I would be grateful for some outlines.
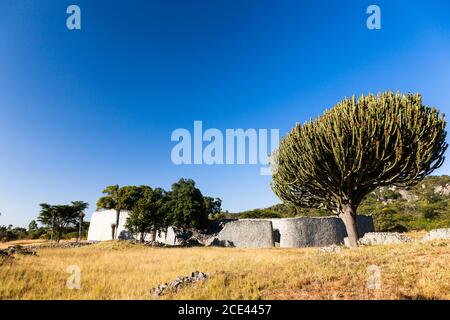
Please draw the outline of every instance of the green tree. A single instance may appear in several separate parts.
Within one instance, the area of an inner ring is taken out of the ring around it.
[[[82,232],[83,220],[85,216],[85,211],[88,207],[90,205],[86,202],[80,201],[74,201],[71,203],[75,211],[77,212],[78,216],[78,236],[77,241],[81,241],[82,236]]]
[[[34,220],[33,220],[29,223],[28,227],[28,231],[31,232],[36,231],[38,228],[37,222]]]
[[[213,217],[214,217],[220,214],[221,210],[221,206],[222,202],[220,198],[216,198],[210,197],[206,196],[208,197],[204,197],[204,201],[206,210],[208,216]]]
[[[440,166],[444,160],[444,153],[447,147],[444,115],[437,110],[423,105],[421,95],[386,92],[377,96],[371,95],[343,100],[330,110],[325,111],[323,115],[302,125],[297,124],[287,136],[281,140],[280,145],[274,156],[277,166],[273,176],[272,187],[277,196],[287,203],[302,207],[330,209],[341,217],[346,227],[350,245],[356,247],[358,235],[355,217],[359,205],[365,196],[379,186],[395,185],[402,187],[413,185]]]
[[[126,221],[126,228],[136,236],[140,236],[140,240],[142,243],[149,232],[152,236],[152,241],[155,241],[157,231],[165,227],[165,211],[168,198],[167,194],[164,190],[159,188],[153,189],[147,186],[142,186],[140,196],[131,210]]]
[[[51,229],[52,235],[52,240],[54,236],[57,243],[61,239],[61,235],[66,228],[72,225],[76,225],[79,215],[77,208],[71,205],[52,205],[45,203],[40,204],[41,208],[38,220],[40,222],[46,226]]]
[[[183,229],[194,228],[202,228],[206,226],[208,219],[208,215],[203,196],[199,189],[195,187],[195,182],[191,179],[180,179],[178,182],[173,184],[171,192],[169,193],[170,199],[167,205],[166,225],[173,225]]]
[[[112,209],[116,211],[116,223],[114,224],[114,228],[112,232],[112,236],[113,240],[118,238],[117,230],[119,226],[120,214],[122,210],[131,210],[139,198],[141,189],[141,187],[133,186],[128,186],[120,187],[117,185],[111,185],[113,186],[108,186],[101,192],[105,195],[97,201],[97,210],[106,209]]]

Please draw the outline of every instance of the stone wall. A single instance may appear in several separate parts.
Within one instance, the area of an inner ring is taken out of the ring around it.
[[[216,237],[221,241],[226,241],[236,247],[249,248],[258,248],[273,247],[277,242],[277,246],[288,248],[293,247],[327,246],[334,244],[343,244],[344,238],[347,236],[344,224],[340,218],[336,217],[301,217],[299,218],[263,219],[244,219],[233,221],[227,221],[222,229]],[[115,223],[117,213],[113,210],[104,210],[102,211],[94,212],[91,219],[88,234],[88,241],[103,241],[112,239],[111,224]],[[156,241],[167,245],[176,245],[180,244],[177,234],[173,228],[169,227],[166,232],[157,232]],[[372,218],[367,216],[358,216],[357,220],[359,233],[361,237],[368,232],[373,232],[374,228]],[[129,213],[126,211],[122,211],[120,217],[118,231],[119,239],[131,239],[134,237],[125,228],[125,223]],[[145,240],[149,241],[151,236],[147,235]]]
[[[229,241],[234,247],[249,248],[259,248],[274,247],[272,223],[268,220],[254,219],[243,219],[227,223],[217,237],[221,241]]]
[[[101,241],[112,240],[112,232],[111,225],[116,223],[116,210],[102,210],[102,211],[93,212],[90,222],[88,233],[88,241]],[[120,215],[118,230],[119,237],[129,237],[129,234],[127,230],[125,230],[125,223],[128,216],[128,211],[122,211]]]
[[[307,217],[291,218],[269,219],[272,223],[275,234],[279,234],[280,237],[279,246],[287,248],[294,247],[327,246],[333,244],[343,244],[344,239],[347,235],[344,223],[339,217],[332,216],[330,217]],[[362,237],[365,233],[374,231],[374,227],[372,217],[366,216],[357,216],[358,233]]]
[[[116,210],[102,210],[93,213],[90,222],[88,233],[88,241],[103,241],[112,240],[112,234],[111,225],[116,223]],[[124,209],[120,214],[118,230],[118,238],[121,240],[129,240],[134,238],[133,236],[125,227],[126,220],[128,216],[128,212]],[[172,227],[169,227],[167,232],[161,231],[156,233],[156,241],[162,243],[170,245],[176,245],[176,238],[175,233]],[[151,236],[150,234],[145,237],[145,241],[151,241]]]

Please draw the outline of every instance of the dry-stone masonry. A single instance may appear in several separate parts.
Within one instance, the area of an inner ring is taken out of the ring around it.
[[[339,217],[301,217],[297,218],[292,218],[270,219],[273,226],[275,238],[279,238],[279,247],[299,247],[322,246],[328,246],[334,244],[344,244],[344,239],[347,235],[344,223]],[[357,216],[357,222],[358,230],[361,237],[368,232],[374,231],[374,227],[372,218],[367,216]]]
[[[270,221],[258,219],[244,219],[227,223],[217,237],[219,241],[226,241],[235,247],[252,248],[257,248],[274,247],[272,223]]]
[[[250,248],[264,248],[277,246],[286,248],[293,247],[310,247],[314,246],[321,247],[336,244],[343,244],[346,236],[346,230],[344,224],[339,217],[301,217],[297,218],[228,220],[215,223],[216,227],[209,235],[198,232],[183,233],[170,226],[166,231],[157,233],[156,242],[171,246],[184,245],[200,245]],[[112,240],[111,224],[115,223],[116,213],[113,209],[95,212],[92,216],[88,236],[88,241],[97,241]],[[372,218],[365,216],[357,216],[358,230],[361,236],[368,232],[373,232],[374,228]],[[119,239],[134,239],[132,235],[125,229],[125,222],[128,215],[128,211],[121,211],[118,229]],[[150,234],[145,240],[150,241]]]
[[[450,239],[450,228],[445,228],[441,229],[434,229],[429,232],[428,233],[422,240],[425,241],[433,240],[438,239]]]

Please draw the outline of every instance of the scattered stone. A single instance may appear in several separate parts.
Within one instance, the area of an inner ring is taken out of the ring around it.
[[[146,246],[155,247],[166,247],[166,245],[160,242],[156,241],[147,241],[143,244]]]
[[[83,241],[79,242],[69,242],[51,243],[53,244],[47,243],[26,246],[26,248],[34,250],[48,248],[60,248],[64,249],[69,248],[76,248],[94,244],[99,242],[97,241]]]
[[[363,237],[358,240],[358,245],[368,245],[389,244],[395,244],[409,242],[412,240],[404,234],[396,232],[369,232],[371,233],[366,233]]]
[[[450,228],[443,228],[441,229],[434,229],[429,232],[422,240],[423,241],[428,241],[438,239],[450,239]]]
[[[341,252],[342,248],[340,246],[333,244],[333,245],[322,247],[320,248],[320,252],[327,253],[336,253]]]
[[[34,248],[26,247],[19,245],[13,245],[15,246],[11,246],[3,250],[3,251],[11,256],[15,254],[26,255],[36,255],[36,251]]]
[[[190,276],[179,276],[174,280],[168,283],[158,285],[157,287],[150,289],[150,294],[154,296],[161,296],[170,293],[175,293],[185,287],[189,285],[194,287],[196,284],[204,282],[207,279],[207,275],[202,272],[196,271],[192,272]]]

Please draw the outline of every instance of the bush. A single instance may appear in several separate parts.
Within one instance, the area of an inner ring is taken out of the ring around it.
[[[50,234],[45,233],[40,236],[39,235],[39,239],[48,240],[50,239]]]
[[[71,239],[78,238],[78,232],[68,232],[70,233],[66,233],[62,235],[62,239]]]

